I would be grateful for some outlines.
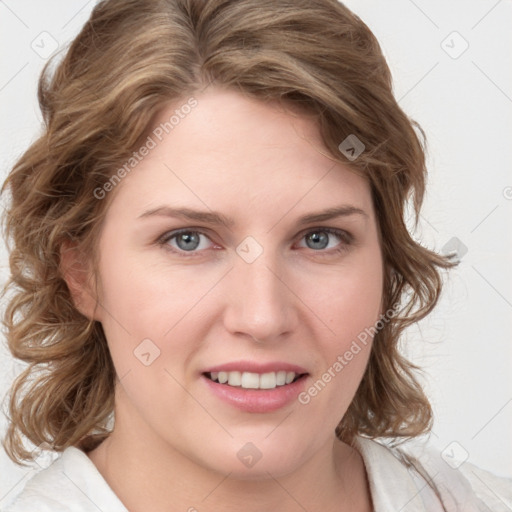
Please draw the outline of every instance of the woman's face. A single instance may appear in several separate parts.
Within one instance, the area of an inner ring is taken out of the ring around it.
[[[175,104],[160,113],[136,163],[114,189],[100,240],[98,307],[95,314],[106,334],[118,378],[116,393],[116,432],[126,442],[142,444],[157,456],[177,455],[206,468],[250,478],[271,471],[274,476],[289,473],[312,457],[332,449],[335,428],[349,406],[364,372],[372,339],[360,335],[376,323],[381,312],[382,258],[369,185],[364,179],[327,157],[314,122],[236,93],[212,88],[196,97],[194,109]]]

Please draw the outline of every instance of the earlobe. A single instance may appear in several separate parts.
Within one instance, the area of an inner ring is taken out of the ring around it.
[[[70,241],[66,241],[61,245],[60,252],[60,268],[61,274],[68,287],[75,308],[83,315],[90,319],[101,321],[98,315],[96,288],[93,285],[92,275],[89,262],[85,255],[79,248],[77,244]]]

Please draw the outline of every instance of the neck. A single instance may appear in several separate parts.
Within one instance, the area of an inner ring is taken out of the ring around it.
[[[226,512],[244,510],[248,512],[277,509],[283,512],[312,511],[335,512],[366,512],[371,510],[371,501],[362,458],[356,450],[334,437],[311,457],[293,471],[285,475],[276,476],[266,472],[253,479],[240,478],[231,473],[225,474],[206,467],[185,454],[170,446],[154,433],[143,421],[134,426],[132,416],[129,423],[123,421],[123,415],[117,413],[114,431],[106,440],[88,455],[112,489],[130,512],[142,512],[150,509],[154,512],[169,512],[171,504],[173,511],[204,512],[222,510]]]

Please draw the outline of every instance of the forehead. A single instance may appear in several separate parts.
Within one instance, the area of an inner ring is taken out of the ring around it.
[[[179,109],[186,101],[176,102],[162,109],[154,119],[143,143],[151,147],[117,187],[111,209],[129,208],[136,215],[162,204],[170,204],[195,208],[222,210],[229,208],[235,216],[254,214],[281,217],[285,211],[311,209],[348,203],[371,212],[372,208],[369,187],[366,180],[332,157],[322,143],[318,128],[311,117],[284,108],[275,102],[265,103],[236,92],[210,88],[207,92],[195,96],[196,105],[191,109]]]

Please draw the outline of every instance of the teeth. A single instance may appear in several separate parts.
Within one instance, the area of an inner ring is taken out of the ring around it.
[[[290,384],[293,380],[295,377],[295,373],[293,372],[288,372],[287,371],[285,380],[286,384]]]
[[[249,372],[238,372],[240,371],[222,372],[211,372],[210,375],[211,380],[234,387],[241,387],[245,389],[274,389],[274,388],[292,383],[298,374],[284,371],[272,372],[261,374]]]
[[[259,386],[260,382],[260,378],[258,374],[254,373],[246,372],[244,372],[241,377],[241,387],[249,389],[257,389],[261,386]]]
[[[272,389],[276,387],[277,381],[276,373],[274,372],[269,372],[271,373],[266,373],[261,375],[259,380],[260,380],[259,384],[261,389]]]
[[[242,375],[239,371],[228,372],[228,384],[231,386],[240,386],[242,383]]]

